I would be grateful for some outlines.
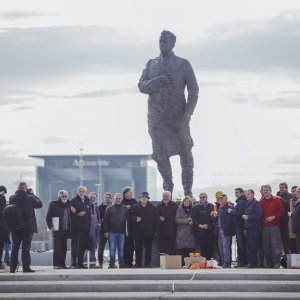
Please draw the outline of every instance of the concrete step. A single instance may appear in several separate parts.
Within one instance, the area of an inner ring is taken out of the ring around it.
[[[63,293],[12,293],[8,294],[0,293],[0,299],[5,299],[10,300],[15,299],[19,300],[46,299],[77,299],[81,300],[94,299],[106,299],[110,300],[117,299],[117,300],[124,299],[151,299],[155,300],[160,299],[200,299],[205,300],[224,299],[228,300],[233,299],[246,299],[250,300],[265,299],[280,299],[299,300],[299,293],[281,293],[276,292],[264,293],[254,292],[250,293],[246,292],[207,292],[175,292],[174,293],[166,292],[117,292],[93,292],[85,293],[81,292]]]
[[[31,273],[25,274],[21,272],[18,272],[14,274],[6,273],[0,273],[0,281],[54,281],[77,281],[91,281],[95,280],[102,281],[117,281],[130,280],[134,281],[139,280],[211,280],[219,280],[244,280],[248,281],[251,280],[294,281],[300,281],[300,270],[293,270],[281,269],[277,270],[269,269],[255,269],[251,270],[247,269],[239,269],[199,270],[195,271],[187,270],[171,270],[149,269],[107,269],[71,270],[59,270],[48,269],[44,270],[39,270],[35,273]]]
[[[296,281],[267,281],[263,280],[253,281],[213,280],[178,280],[174,281],[166,280],[140,280],[134,281],[128,280],[116,281],[37,281],[33,284],[29,281],[0,282],[0,289],[1,293],[53,293],[62,292],[60,293],[73,292],[129,292],[133,291],[138,292],[155,292],[160,291],[165,293],[174,291],[179,292],[254,292],[279,292],[294,293],[298,292],[300,296],[300,284]]]

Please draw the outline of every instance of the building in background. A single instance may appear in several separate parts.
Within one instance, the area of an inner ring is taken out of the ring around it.
[[[152,200],[156,199],[156,167],[150,155],[80,155],[31,155],[30,157],[43,160],[43,166],[38,166],[36,170],[36,188],[37,194],[43,202],[43,208],[37,211],[37,216],[39,232],[35,239],[38,240],[48,240],[49,236],[47,232],[45,219],[48,207],[50,201],[57,199],[57,192],[61,189],[67,190],[71,199],[76,194],[76,188],[80,185],[86,186],[89,192],[94,191],[100,194],[99,201],[102,202],[102,196],[104,192],[109,192],[114,193],[121,192],[124,186],[132,186],[137,197],[142,191],[149,191]]]

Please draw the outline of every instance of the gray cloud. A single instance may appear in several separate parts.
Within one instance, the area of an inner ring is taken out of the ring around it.
[[[70,74],[121,72],[140,72],[149,58],[155,57],[158,53],[157,40],[149,41],[142,40],[138,35],[136,39],[128,35],[118,33],[118,28],[112,28],[96,26],[61,26],[59,27],[37,28],[3,28],[0,34],[0,57],[1,63],[0,78],[36,78],[41,79],[50,77],[57,78]],[[218,30],[211,31],[208,36],[192,43],[179,43],[175,50],[180,55],[188,58],[196,69],[247,71],[268,71],[272,70],[299,71],[300,67],[300,20],[298,12],[289,12],[265,21],[253,20],[245,22],[236,22],[227,27],[223,24],[219,25]],[[237,33],[236,28],[240,29]]]
[[[0,13],[0,19],[8,21],[14,21],[20,19],[27,18],[31,18],[48,16],[57,15],[56,13],[45,13],[30,11],[8,11]]]
[[[29,110],[33,108],[32,106],[20,106],[14,109],[12,110],[14,111],[18,111]]]
[[[46,144],[59,144],[64,143],[68,141],[68,139],[63,138],[56,136],[47,136],[42,138],[42,142],[44,142]]]
[[[249,95],[241,94],[236,94],[232,96],[233,98],[233,102],[237,104],[245,104],[258,106],[272,108],[287,108],[300,109],[300,95],[293,96],[289,96],[288,92],[285,97],[276,97],[269,99],[265,99],[261,96],[260,96],[253,94],[247,94]],[[270,98],[270,96],[267,97]],[[278,93],[281,94],[283,93]]]
[[[119,95],[125,93],[135,93],[137,92],[137,88],[127,88],[125,89],[109,89],[99,90],[88,92],[86,92],[74,95],[67,95],[61,96],[64,98],[99,98],[103,97],[114,96]]]
[[[285,156],[279,158],[275,160],[276,163],[286,165],[294,165],[295,167],[299,165],[300,163],[300,155],[296,155],[296,156],[285,157]]]

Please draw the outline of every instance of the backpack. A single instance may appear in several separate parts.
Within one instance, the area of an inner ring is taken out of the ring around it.
[[[6,228],[11,232],[19,231],[24,229],[25,228],[25,224],[24,217],[23,217],[21,209],[17,205],[13,204],[10,204],[5,207],[3,211],[3,217]]]

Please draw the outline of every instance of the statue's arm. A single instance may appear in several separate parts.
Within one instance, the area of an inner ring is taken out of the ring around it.
[[[159,90],[162,85],[162,83],[160,77],[156,77],[151,79],[149,79],[148,75],[148,71],[150,67],[151,61],[151,59],[146,65],[145,69],[143,71],[140,79],[138,85],[138,87],[141,93],[149,94],[153,93],[158,90]]]
[[[190,63],[186,60],[185,67],[185,79],[188,93],[187,102],[185,113],[191,115],[192,115],[196,106],[198,99],[199,88],[198,85],[197,80],[192,67]]]

